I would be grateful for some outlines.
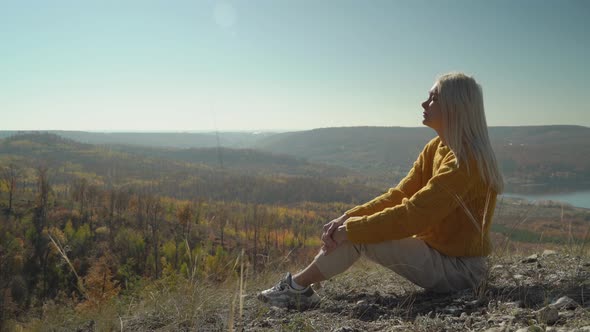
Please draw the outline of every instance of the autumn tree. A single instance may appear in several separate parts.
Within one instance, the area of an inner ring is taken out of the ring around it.
[[[114,279],[114,275],[111,268],[110,259],[105,256],[103,256],[93,262],[87,274],[84,278],[84,284],[86,301],[80,304],[80,309],[94,308],[108,301],[119,293],[120,288]]]
[[[175,258],[174,267],[177,268],[178,266],[178,257],[179,245],[181,241],[188,241],[192,222],[194,213],[192,204],[186,203],[179,207],[176,214],[178,221],[174,226],[175,236]]]
[[[194,212],[192,205],[187,203],[187,204],[180,205],[182,206],[177,210],[177,217],[179,222],[183,229],[183,236],[186,240],[190,234],[190,230],[193,218]]]

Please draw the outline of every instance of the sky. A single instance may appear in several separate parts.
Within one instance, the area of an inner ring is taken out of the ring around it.
[[[564,124],[590,126],[589,88],[590,66],[590,0],[456,0],[312,1],[252,0],[232,1],[70,0],[0,1],[0,130],[167,131],[299,130],[326,127],[357,126],[389,126],[420,127],[422,118],[421,104],[438,75],[453,71],[461,71],[473,76],[483,87],[488,126],[511,126]]]

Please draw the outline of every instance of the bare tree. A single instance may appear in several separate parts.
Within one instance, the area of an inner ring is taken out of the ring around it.
[[[7,187],[8,193],[8,207],[6,213],[8,215],[12,214],[12,209],[14,197],[17,188],[18,180],[21,174],[21,170],[14,164],[10,164],[9,166],[2,168],[1,179]]]
[[[36,201],[34,210],[33,223],[35,228],[34,249],[34,260],[42,271],[43,277],[43,284],[42,293],[44,297],[47,292],[48,288],[47,282],[48,280],[47,261],[49,252],[48,247],[48,239],[42,234],[47,224],[47,218],[49,203],[49,198],[50,188],[47,174],[48,170],[45,166],[39,166],[37,169],[38,176]]]
[[[82,179],[75,180],[72,186],[72,190],[71,191],[73,200],[79,203],[80,215],[83,216],[85,215],[85,211],[87,199],[88,183],[86,179],[82,178]]]
[[[153,246],[154,263],[155,271],[155,278],[159,278],[161,269],[159,259],[160,261],[159,252],[159,227],[163,216],[164,208],[160,199],[151,195],[148,195],[145,200],[146,214],[148,221],[149,226],[151,230],[151,238]]]

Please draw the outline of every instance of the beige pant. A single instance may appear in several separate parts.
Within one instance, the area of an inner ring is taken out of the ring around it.
[[[348,241],[342,244],[333,251],[327,255],[320,253],[315,257],[314,262],[326,279],[330,278],[347,270],[362,254],[371,260],[388,268],[419,286],[437,292],[449,292],[476,287],[486,274],[486,262],[484,257],[455,257],[445,256],[427,245],[424,241],[414,238],[406,238],[407,239],[389,241],[373,244],[354,244]]]

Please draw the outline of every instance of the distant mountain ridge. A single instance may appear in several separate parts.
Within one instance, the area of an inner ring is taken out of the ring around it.
[[[517,192],[585,190],[590,189],[590,127],[557,125],[553,126],[494,127],[489,128],[490,138],[500,166],[504,174],[508,190]],[[425,144],[437,134],[429,128],[372,127],[349,127],[347,128],[328,128],[299,132],[276,134],[259,142],[257,148],[266,151],[287,153],[313,161],[346,167],[372,175],[375,183],[396,183],[408,170]]]
[[[383,127],[341,127],[279,133],[227,133],[99,133],[56,131],[52,133],[80,142],[116,146],[116,150],[127,149],[157,154],[161,157],[208,164],[223,163],[224,150],[235,167],[247,165],[253,171],[257,165],[263,165],[265,157],[254,150],[280,155],[284,158],[288,155],[295,157],[288,163],[308,161],[316,165],[307,167],[313,173],[319,163],[350,169],[367,177],[370,184],[382,188],[395,184],[406,173],[423,147],[436,133],[429,128]],[[529,192],[540,189],[544,191],[590,190],[590,128],[580,126],[557,125],[549,126],[490,127],[490,138],[510,191]],[[0,132],[0,137],[5,137],[16,132]],[[151,148],[142,147],[169,148],[157,152]],[[222,148],[248,149],[244,151],[228,150]],[[184,149],[203,149],[190,152]],[[279,171],[280,162],[275,165]],[[129,145],[128,149],[120,145]]]
[[[252,150],[220,148],[184,149],[172,149],[114,145],[97,145],[81,143],[50,133],[23,133],[0,139],[0,170],[11,164],[15,165],[22,177],[19,181],[28,184],[34,183],[36,169],[45,168],[51,171],[51,183],[62,187],[83,178],[91,183],[135,190],[156,190],[159,194],[182,199],[197,197],[217,200],[262,203],[291,203],[311,201],[320,202],[353,202],[366,200],[378,193],[378,189],[367,186],[356,179],[356,174],[344,168],[322,164],[316,164],[290,156]]]
[[[20,134],[44,132],[57,135],[83,143],[94,144],[108,144],[156,147],[175,148],[191,148],[214,147],[218,146],[238,148],[243,148],[252,146],[257,141],[274,134],[271,132],[205,132],[201,133],[185,132],[96,132],[77,131],[41,130],[39,131],[0,131],[0,139]]]

